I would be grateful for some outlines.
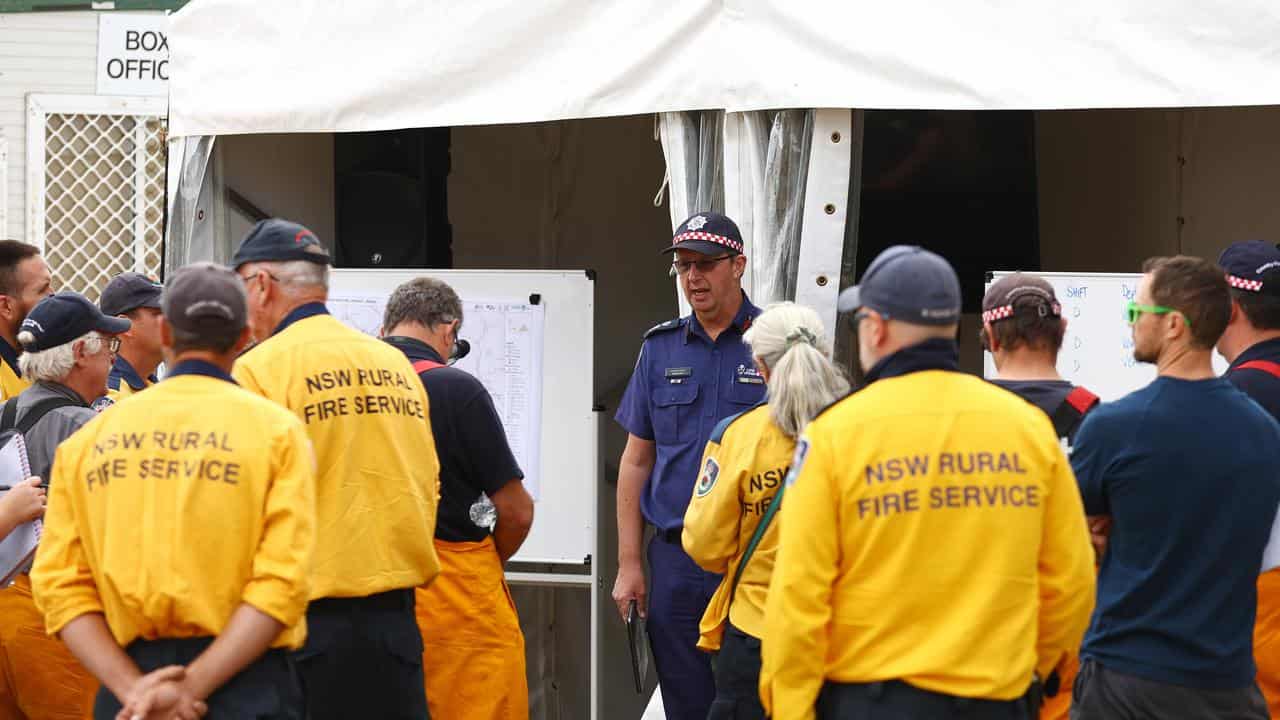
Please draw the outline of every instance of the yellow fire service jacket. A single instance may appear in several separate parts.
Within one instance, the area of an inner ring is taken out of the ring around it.
[[[0,338],[0,401],[14,397],[32,384],[23,378],[18,371],[18,361],[19,353],[4,340]]]
[[[759,639],[765,632],[765,604],[777,549],[778,517],[769,525],[743,571],[730,606],[733,579],[747,547],[760,522],[784,482],[796,443],[773,423],[765,404],[723,420],[713,431],[703,455],[701,471],[685,516],[682,540],[684,549],[702,569],[725,575],[700,622],[699,649],[718,651],[726,618],[737,628]]]
[[[316,452],[318,533],[311,599],[327,597],[359,597],[427,584],[437,576],[440,567],[433,541],[439,490],[439,465],[429,419],[428,400],[422,384],[404,354],[392,346],[350,328],[328,314],[323,305],[315,302],[293,311],[272,336],[239,358],[232,373],[241,386],[285,406],[303,421]]]
[[[60,446],[55,456],[43,533],[31,576],[35,600],[52,635],[81,614],[101,612],[121,647],[135,640],[218,635],[240,603],[248,603],[287,626],[272,646],[297,649],[305,641],[305,613],[315,534],[314,458],[303,425],[283,408],[236,387],[225,374],[206,363],[179,363],[172,376],[144,393],[131,396],[86,424]]]
[[[761,680],[761,698],[774,719],[813,718],[813,705],[825,679],[843,684],[901,680],[922,689],[962,697],[1008,700],[1025,694],[1036,671],[1044,678],[1080,643],[1094,602],[1095,576],[1083,507],[1073,474],[1047,417],[1033,405],[981,379],[949,370],[921,369],[878,380],[829,407],[810,424],[798,445],[781,515],[780,549],[768,600]]]

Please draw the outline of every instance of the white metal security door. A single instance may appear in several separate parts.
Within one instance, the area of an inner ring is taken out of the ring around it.
[[[167,109],[165,99],[149,98],[32,94],[27,100],[27,240],[42,250],[53,271],[57,288],[78,291],[95,301],[101,289],[112,276],[129,269],[157,277],[161,272],[165,192]]]

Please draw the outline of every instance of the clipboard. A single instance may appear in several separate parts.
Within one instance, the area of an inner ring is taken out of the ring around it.
[[[639,615],[636,600],[630,601],[626,623],[627,624],[628,642],[635,686],[636,694],[643,694],[645,683],[648,677],[651,661],[650,652],[644,618]]]

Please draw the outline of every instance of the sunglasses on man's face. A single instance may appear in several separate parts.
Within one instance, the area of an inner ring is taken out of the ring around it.
[[[700,274],[705,274],[711,272],[719,262],[732,257],[732,255],[723,255],[711,259],[691,260],[681,260],[673,262],[672,266],[678,275],[686,275],[692,268],[696,267]]]
[[[1142,314],[1163,314],[1176,313],[1181,316],[1189,328],[1191,323],[1185,314],[1173,308],[1159,305],[1150,305],[1140,304],[1134,301],[1129,301],[1126,306],[1126,320],[1131,325],[1135,324]]]

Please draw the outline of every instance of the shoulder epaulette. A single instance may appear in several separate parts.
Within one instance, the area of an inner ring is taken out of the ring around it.
[[[680,326],[680,318],[676,318],[659,324],[654,326],[644,333],[643,339],[648,339],[649,337],[658,333],[664,332],[676,329]]]

